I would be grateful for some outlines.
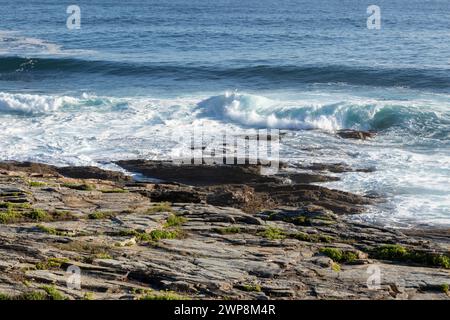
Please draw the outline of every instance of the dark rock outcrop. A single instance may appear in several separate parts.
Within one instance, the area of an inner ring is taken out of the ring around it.
[[[128,170],[141,173],[150,177],[195,186],[207,197],[203,198],[209,204],[236,207],[254,213],[264,208],[271,208],[278,205],[301,206],[316,204],[332,210],[340,214],[353,214],[362,212],[364,209],[363,205],[371,204],[372,200],[358,195],[309,184],[313,182],[336,181],[339,178],[315,173],[305,173],[281,170],[277,175],[269,176],[261,176],[258,165],[176,165],[168,161],[155,161],[133,160],[131,161],[119,161],[118,164]],[[178,189],[184,187],[178,185]]]
[[[131,172],[136,172],[144,175],[148,177],[155,178],[160,180],[176,182],[196,186],[203,186],[223,184],[236,184],[245,182],[248,183],[277,182],[281,180],[274,176],[264,176],[260,174],[260,166],[256,165],[208,165],[174,164],[168,161],[132,160],[126,160],[124,161],[117,161],[116,164]]]
[[[374,170],[376,169],[372,167],[364,168],[354,168],[347,165],[343,163],[313,163],[309,165],[297,166],[297,168],[316,171],[328,171],[334,173],[358,172],[367,172],[367,173],[376,171]]]
[[[81,167],[71,166],[65,167],[59,167],[55,169],[58,173],[66,177],[78,179],[92,179],[107,180],[119,182],[125,182],[132,181],[132,178],[120,172],[115,171],[103,170],[99,168],[90,166]]]
[[[336,133],[339,137],[349,139],[356,139],[365,140],[368,138],[372,138],[377,134],[374,132],[349,129],[341,129],[343,130],[338,130]]]
[[[59,167],[45,164],[28,162],[7,161],[5,162],[0,162],[0,170],[3,170],[28,173],[34,175],[48,175],[59,176],[59,175],[70,178],[79,179],[97,179],[123,182],[132,181],[132,178],[120,172],[105,170],[91,166],[71,166]]]
[[[13,172],[24,172],[35,175],[58,175],[58,173],[55,166],[48,165],[44,164],[29,162],[7,161],[3,162],[0,162],[0,169],[3,170]]]

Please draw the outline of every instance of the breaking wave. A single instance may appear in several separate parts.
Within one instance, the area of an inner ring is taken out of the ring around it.
[[[230,121],[252,127],[257,127],[301,130],[302,129],[319,129],[327,131],[332,131],[345,128],[380,131],[393,128],[406,129],[412,133],[441,135],[447,138],[450,128],[450,113],[417,107],[410,105],[402,105],[394,102],[378,101],[343,101],[329,104],[311,103],[299,101],[289,102],[281,102],[268,99],[260,96],[234,93],[225,94],[211,97],[200,102],[197,106],[201,116],[214,118],[224,121]]]
[[[13,94],[0,92],[0,112],[5,113],[12,113],[35,114],[56,111],[66,104],[76,104],[79,100],[71,97],[63,96],[37,95],[31,94]]]
[[[175,120],[189,123],[193,117],[199,120],[209,118],[220,122],[240,125],[245,127],[260,128],[271,128],[297,130],[317,129],[330,132],[345,128],[381,131],[393,129],[399,129],[408,134],[438,139],[450,139],[450,110],[443,108],[438,110],[429,106],[424,107],[416,102],[348,99],[331,103],[305,100],[285,101],[278,101],[255,95],[229,92],[221,95],[212,96],[198,102],[191,99],[166,100],[145,98],[121,98],[105,97],[83,94],[79,97],[75,97],[60,95],[46,95],[0,92],[0,113],[12,113],[28,115],[44,114],[64,110],[76,113],[88,112],[94,110],[101,110],[105,112],[114,112],[127,110],[131,106],[137,107],[143,116],[157,115],[163,121]],[[181,119],[177,110],[190,110]]]

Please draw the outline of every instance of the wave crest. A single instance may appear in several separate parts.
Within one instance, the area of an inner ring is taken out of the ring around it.
[[[200,116],[213,118],[224,121],[231,121],[242,125],[254,127],[286,129],[318,129],[328,131],[333,131],[345,128],[351,128],[363,130],[384,130],[392,128],[401,128],[417,132],[421,131],[445,129],[450,123],[449,114],[440,114],[431,110],[425,111],[413,106],[395,104],[377,101],[344,101],[328,104],[293,102],[280,102],[254,95],[231,93],[211,97],[200,102],[197,106]]]
[[[386,101],[350,98],[332,103],[326,103],[320,100],[310,100],[278,101],[255,95],[230,92],[220,95],[212,96],[197,103],[189,99],[176,101],[144,98],[140,99],[104,97],[86,94],[79,97],[44,95],[0,92],[0,113],[13,113],[33,115],[63,110],[81,114],[93,109],[99,112],[105,113],[112,112],[134,112],[147,119],[152,113],[165,121],[176,120],[187,124],[192,122],[193,116],[199,119],[210,118],[225,123],[231,123],[253,128],[270,128],[300,130],[316,129],[332,132],[340,129],[349,128],[364,130],[386,131],[399,129],[409,135],[433,138],[441,140],[450,138],[450,112],[442,108],[438,109],[413,101]],[[181,115],[177,111],[184,110]]]
[[[49,112],[56,111],[66,104],[72,104],[77,103],[78,99],[70,97],[64,96],[49,96],[45,95],[23,94],[12,94],[8,93],[0,92],[0,112],[7,113],[21,113],[32,114]]]

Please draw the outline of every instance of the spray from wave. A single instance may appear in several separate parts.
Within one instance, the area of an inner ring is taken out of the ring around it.
[[[356,192],[388,193],[395,197],[392,203],[396,211],[407,219],[416,216],[423,219],[423,212],[427,212],[429,217],[448,223],[448,188],[449,160],[448,150],[449,112],[421,108],[419,101],[403,101],[403,105],[395,105],[393,101],[346,99],[330,104],[322,98],[279,101],[255,95],[231,93],[209,97],[199,102],[199,98],[156,99],[139,97],[116,98],[84,94],[76,97],[0,92],[0,159],[42,162],[60,165],[87,165],[102,166],[114,160],[133,158],[154,159],[165,159],[179,149],[191,146],[179,146],[172,140],[173,132],[184,135],[196,126],[202,126],[206,133],[213,135],[225,129],[238,133],[244,127],[267,127],[297,130],[304,129],[321,129],[312,131],[289,132],[282,140],[281,156],[288,162],[293,161],[332,162],[343,161],[353,167],[377,166],[377,172],[373,174],[348,173],[342,181],[335,182],[329,187]],[[334,130],[345,127],[366,128],[387,131],[372,142],[354,143],[338,139],[322,130]],[[428,139],[417,140],[418,133],[425,134],[427,129],[436,137],[439,133],[442,140]],[[390,222],[393,218],[392,209],[388,208],[382,213]],[[396,129],[403,130],[404,135],[397,139],[397,132],[391,131]],[[313,151],[304,151],[304,145],[314,146]]]
[[[33,116],[49,114],[59,111],[64,112],[82,113],[88,110],[103,110],[102,107],[109,111],[122,111],[127,108],[129,99],[122,99],[106,97],[100,97],[95,95],[84,93],[80,96],[76,97],[61,95],[42,95],[34,94],[10,93],[0,92],[0,114],[18,114],[27,116]]]
[[[56,111],[66,104],[75,104],[79,101],[75,98],[64,96],[33,95],[31,94],[13,94],[0,92],[0,112],[5,113],[11,113],[34,114]]]
[[[375,130],[379,131],[388,129],[397,128],[416,133],[431,133],[437,131],[449,129],[450,123],[450,113],[421,108],[410,104],[372,100],[362,101],[344,101],[328,104],[301,101],[287,102],[274,101],[260,96],[234,93],[225,94],[211,97],[198,103],[197,108],[200,116],[213,118],[224,121],[229,121],[251,127],[260,127],[298,130],[317,129],[328,131],[333,131],[345,128],[351,128],[363,130]]]

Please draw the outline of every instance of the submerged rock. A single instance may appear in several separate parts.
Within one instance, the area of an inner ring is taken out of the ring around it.
[[[341,129],[343,130],[338,130],[336,133],[339,137],[349,139],[357,139],[366,140],[367,138],[371,138],[375,137],[376,133],[374,132],[369,131],[365,131],[349,129]]]
[[[298,166],[298,168],[316,171],[327,171],[335,173],[357,172],[374,172],[375,168],[371,167],[361,168],[354,168],[347,165],[343,163],[313,163],[309,165]]]

